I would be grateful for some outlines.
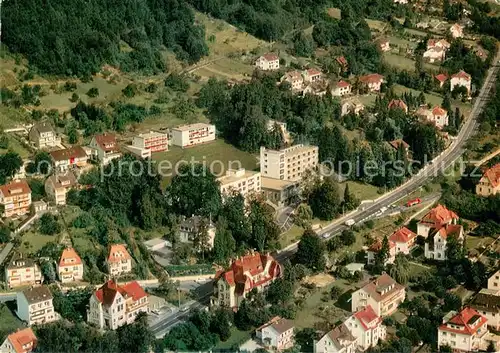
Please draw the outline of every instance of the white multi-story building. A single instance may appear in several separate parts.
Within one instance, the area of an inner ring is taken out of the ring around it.
[[[261,189],[261,173],[259,172],[249,171],[242,168],[237,170],[228,170],[225,175],[218,178],[220,185],[220,190],[222,197],[230,195],[235,192],[240,194],[245,197],[250,194],[256,194],[260,193]]]
[[[36,324],[43,324],[55,321],[59,318],[58,317],[54,309],[53,302],[53,297],[51,292],[47,286],[40,286],[38,287],[33,287],[17,293],[17,314],[20,319],[26,322],[28,326]]]
[[[443,317],[443,322],[438,329],[438,347],[449,345],[454,352],[466,352],[477,351],[483,343],[483,339],[488,332],[487,323],[487,319],[469,306],[458,312],[452,311]]]
[[[305,84],[306,83],[310,83],[319,82],[321,79],[322,75],[321,71],[318,70],[313,68],[309,68],[311,69],[304,70],[302,74],[304,79]]]
[[[352,311],[358,311],[368,306],[370,306],[377,316],[388,316],[397,310],[398,305],[404,301],[406,296],[405,289],[402,285],[399,284],[387,274],[383,272],[383,274],[356,291],[352,293]]]
[[[496,331],[500,331],[500,292],[495,292],[491,290],[487,289],[482,289],[474,298],[470,303],[471,308],[477,311],[487,319],[487,324],[491,329]]]
[[[239,306],[248,293],[254,289],[261,291],[268,287],[271,283],[282,275],[282,266],[270,255],[265,255],[252,251],[251,253],[235,259],[232,263],[229,269],[218,271],[215,277],[214,295],[211,300],[212,305],[229,308],[237,310]]]
[[[52,159],[55,169],[59,171],[66,171],[67,169],[77,167],[82,168],[86,166],[88,161],[88,156],[85,150],[80,146],[74,146],[67,149],[62,149],[50,152],[50,155]]]
[[[290,71],[285,74],[285,75],[281,77],[280,82],[288,82],[291,86],[292,91],[297,92],[301,92],[304,88],[304,81],[303,77],[301,73],[297,71]]]
[[[195,124],[185,125],[177,127],[172,129],[172,141],[173,145],[182,147],[183,148],[189,147],[213,141],[216,139],[216,130],[215,125],[203,123],[197,123]]]
[[[255,64],[258,69],[266,71],[271,70],[278,70],[280,66],[279,60],[279,56],[273,53],[266,53],[258,58]]]
[[[417,224],[417,235],[427,238],[429,234],[432,229],[439,229],[448,224],[456,224],[459,218],[455,212],[448,210],[444,205],[438,204],[435,208],[431,209]]]
[[[333,329],[327,333],[317,341],[314,342],[313,349],[313,353],[356,353],[357,343],[356,337],[353,336],[347,326],[343,322],[343,324],[337,326]]]
[[[432,47],[434,48],[427,49],[423,54],[423,58],[427,60],[431,63],[433,63],[436,61],[443,61],[445,58],[446,52],[443,48],[437,47]]]
[[[279,150],[271,150],[261,146],[260,153],[260,159],[261,173],[262,177],[272,178],[276,179],[292,181],[300,181],[305,171],[316,168],[319,162],[318,146],[305,146],[301,144],[291,147]]]
[[[144,150],[148,150],[152,152],[159,152],[168,150],[168,138],[167,134],[152,131],[133,137],[132,146]]]
[[[468,95],[470,95],[471,89],[471,76],[467,73],[462,70],[457,73],[451,76],[450,85],[450,90],[453,91],[455,87],[459,87],[462,86],[466,88],[468,93]]]
[[[339,96],[339,97],[350,94],[351,92],[351,86],[348,82],[341,80],[338,82],[337,82],[331,92],[332,94],[332,96]]]
[[[442,261],[446,260],[446,248],[447,242],[450,236],[456,237],[462,243],[464,239],[463,232],[463,228],[461,225],[453,224],[447,224],[438,229],[434,229],[426,240],[424,247],[424,253],[426,258],[431,259]]]
[[[96,160],[102,165],[106,165],[114,159],[121,157],[121,153],[114,134],[105,133],[94,136],[91,140],[89,146],[92,152],[91,157]]]
[[[142,287],[135,281],[129,283],[125,285],[118,285],[114,280],[109,280],[92,295],[89,301],[89,306],[87,312],[87,321],[101,329],[109,329],[114,330],[123,325],[134,322],[138,314],[142,312],[146,313],[148,310],[148,298],[146,293]]]
[[[106,262],[109,274],[113,276],[118,276],[122,274],[129,273],[132,271],[132,259],[124,244],[112,244],[110,248],[109,254]]]
[[[397,230],[389,236],[389,240],[395,244],[395,253],[402,253],[408,255],[415,244],[415,241],[417,237],[417,234],[413,232],[409,229],[405,227],[402,227]]]
[[[29,140],[36,148],[41,149],[49,147],[53,147],[58,146],[61,142],[60,138],[57,135],[50,123],[44,121],[42,122],[35,123],[29,132]]]
[[[7,184],[0,186],[0,216],[3,217],[8,218],[16,216],[21,216],[29,213],[32,202],[31,195],[31,190],[26,180],[14,180]]]
[[[497,270],[489,279],[488,278],[487,289],[494,291],[499,291],[500,294],[500,270]]]
[[[46,179],[45,184],[45,190],[48,197],[57,205],[66,205],[67,193],[72,189],[76,187],[78,183],[72,171],[67,171],[65,172],[59,173],[52,175]]]
[[[376,314],[376,313],[370,305],[362,308],[356,312],[350,317],[344,323],[352,334],[352,336],[356,338],[356,345],[359,350],[364,351],[373,346],[377,345],[379,340],[385,340],[386,334],[386,328],[382,323],[382,318]]]
[[[6,282],[9,288],[39,284],[42,282],[43,278],[39,267],[34,260],[29,258],[26,258],[21,254],[17,255],[14,255],[10,263],[5,269],[5,276]]]
[[[270,321],[256,329],[256,337],[263,346],[274,351],[281,351],[292,347],[294,343],[294,325],[292,321],[276,316],[270,320]]]
[[[207,242],[208,243],[204,244],[206,248],[211,249],[213,248],[216,230],[216,228],[210,219],[205,219],[200,216],[191,216],[193,217],[186,218],[181,221],[179,225],[179,241],[185,243],[193,241],[196,236],[200,231],[202,226],[205,225],[207,234]]]
[[[35,349],[37,343],[37,339],[31,328],[28,327],[8,335],[7,337],[0,347],[0,353],[28,353]]]
[[[373,92],[379,92],[381,88],[382,83],[384,82],[384,78],[382,75],[374,73],[374,74],[365,75],[359,77],[359,81],[361,85],[365,86],[368,91]]]
[[[77,253],[73,248],[67,248],[63,250],[63,251],[59,261],[57,264],[57,271],[59,279],[62,283],[66,283],[83,280],[83,275],[84,271],[83,267],[83,263],[81,259]]]

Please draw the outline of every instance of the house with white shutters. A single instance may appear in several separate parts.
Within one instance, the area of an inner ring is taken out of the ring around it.
[[[469,306],[459,312],[451,311],[443,317],[443,322],[438,329],[438,347],[446,346],[450,346],[453,352],[465,352],[478,351],[483,344],[483,341],[488,332],[487,323],[487,319]]]
[[[346,324],[342,323],[324,335],[317,341],[314,342],[313,353],[356,353],[357,345],[357,339],[351,333]]]
[[[364,351],[373,346],[376,346],[380,340],[385,340],[386,336],[386,327],[382,323],[382,318],[378,315],[376,313],[370,305],[366,306],[357,311],[350,317],[344,323],[356,340],[357,350]]]

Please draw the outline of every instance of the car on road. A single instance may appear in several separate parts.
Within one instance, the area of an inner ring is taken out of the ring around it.
[[[345,224],[345,225],[350,227],[351,226],[355,224],[355,221],[352,219],[350,219],[346,221]]]
[[[330,233],[325,233],[320,236],[324,239],[327,239],[330,235]]]
[[[421,199],[420,198],[417,198],[407,201],[406,206],[409,207],[416,205],[421,203]]]
[[[385,213],[383,212],[387,211],[388,208],[384,206],[385,207],[380,208],[380,213]]]

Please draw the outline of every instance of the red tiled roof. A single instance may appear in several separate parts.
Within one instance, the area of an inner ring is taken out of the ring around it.
[[[37,343],[37,339],[31,328],[25,328],[9,335],[7,337],[14,349],[16,353],[24,353],[31,352],[35,348]]]
[[[117,293],[119,293],[125,298],[131,298],[135,301],[147,296],[147,295],[143,288],[139,285],[137,281],[131,282],[123,286],[118,285],[114,280],[109,280],[95,292],[95,295],[98,300],[105,305],[108,306],[112,304],[115,298]]]
[[[381,250],[382,246],[382,241],[381,239],[377,239],[369,248],[368,250],[373,252],[377,252]],[[390,248],[394,248],[396,246],[395,243],[389,240],[389,246]]]
[[[308,75],[310,76],[319,75],[322,73],[316,69],[312,68],[306,70]]]
[[[276,54],[272,53],[267,53],[261,56],[263,57],[268,61],[272,61],[279,60],[279,58]]]
[[[447,114],[447,111],[444,109],[438,106],[435,106],[432,111],[432,114],[436,116],[442,116]]]
[[[82,263],[81,259],[77,253],[73,248],[66,248],[63,252],[60,258],[59,265],[59,267],[70,266],[81,265]],[[70,262],[72,258],[74,261]]]
[[[17,195],[21,195],[30,194],[31,190],[25,179],[21,180],[13,181],[7,184],[0,186],[0,191],[5,197],[9,197]]]
[[[393,148],[398,149],[401,144],[403,144],[404,148],[407,149],[409,148],[409,144],[404,141],[405,140],[399,139],[395,139],[397,140],[390,141],[389,143]]]
[[[417,237],[417,234],[416,234],[407,228],[406,227],[402,227],[396,231],[391,235],[389,239],[394,242],[404,243],[408,243],[409,242],[413,239]]]
[[[338,83],[337,81],[336,87],[342,88],[346,87],[348,87],[351,85],[348,82],[341,80]]]
[[[87,157],[87,155],[84,149],[80,146],[73,146],[73,147],[66,149],[62,149],[50,152],[51,157],[56,161],[60,161],[77,158],[83,158]]]
[[[471,80],[471,76],[467,73],[464,71],[462,70],[457,73],[451,76],[452,78],[456,78],[463,79],[469,81]]]
[[[147,294],[137,281],[133,281],[123,286],[122,287],[123,291],[126,293],[127,297],[132,297],[133,300],[136,301],[144,297],[147,297]]]
[[[445,82],[447,79],[448,78],[446,74],[441,73],[441,74],[436,75],[435,77],[438,81],[443,82]]]
[[[380,322],[381,320],[370,305],[368,305],[361,310],[357,312],[353,315],[361,324],[363,328],[365,331],[369,329],[373,325],[370,325],[371,323],[376,321]]]
[[[406,111],[408,110],[408,108],[406,104],[403,100],[399,99],[392,99],[388,105],[388,107],[389,109],[398,108],[402,109]]]
[[[448,224],[440,228],[439,231],[438,231],[442,238],[445,239],[449,236],[452,235],[457,235],[457,236],[461,233],[462,229],[462,226],[460,225]]]
[[[494,188],[500,185],[500,163],[498,163],[492,167],[488,169],[484,172],[483,177],[487,178],[489,181],[492,187]]]
[[[383,80],[383,76],[375,73],[373,74],[366,75],[359,77],[359,81],[363,83],[377,83],[382,81]]]
[[[455,219],[457,220],[459,219],[458,215],[454,212],[449,210],[444,206],[439,203],[435,208],[431,209],[421,220],[422,224],[423,223],[433,224],[434,228],[439,228],[443,225],[450,222]]]
[[[118,150],[116,146],[116,137],[114,134],[104,133],[105,134],[101,134],[95,135],[95,139],[97,143],[100,147],[103,150],[107,152],[112,151],[116,151]]]
[[[302,75],[297,71],[290,71],[285,74],[286,78],[288,78],[294,80],[300,80],[302,79]]]
[[[439,330],[451,332],[464,334],[473,335],[477,332],[479,328],[487,322],[487,319],[478,312],[470,307],[466,307],[460,312],[455,315],[448,321],[439,326]],[[448,327],[447,324],[451,324],[463,327],[463,330],[455,328]]]
[[[337,57],[336,60],[337,62],[343,66],[347,66],[348,65],[347,61],[344,56],[339,56],[341,57]]]
[[[131,257],[124,244],[112,244],[110,248],[109,255],[107,261],[112,263],[114,262],[118,262],[122,260],[126,260],[131,259]]]

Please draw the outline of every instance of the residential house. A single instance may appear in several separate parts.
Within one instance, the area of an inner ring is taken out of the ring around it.
[[[484,49],[480,47],[477,47],[473,49],[473,50],[476,55],[483,60],[486,60],[488,56],[488,54]]]
[[[311,68],[303,71],[302,76],[303,74],[304,82],[307,83],[312,83],[321,81],[322,75],[321,71],[318,70],[313,68]]]
[[[438,47],[432,47],[434,48],[427,49],[423,54],[423,58],[430,63],[433,63],[437,61],[444,61],[446,52],[444,48]]]
[[[29,132],[29,140],[33,146],[39,149],[50,147],[54,147],[60,145],[61,141],[53,128],[50,123],[46,121],[41,121],[43,122],[38,122],[33,125]]]
[[[268,131],[272,131],[276,128],[278,128],[281,132],[283,138],[283,142],[287,145],[291,144],[292,140],[290,133],[287,129],[287,126],[285,122],[274,120],[271,119],[267,121],[267,129]]]
[[[205,244],[205,248],[211,249],[213,248],[216,230],[216,228],[211,220],[207,220],[200,216],[193,216],[188,218],[183,219],[179,226],[179,238],[181,242],[185,243],[193,241],[202,228],[200,227],[205,226],[208,235],[207,244]]]
[[[456,237],[462,243],[464,239],[463,232],[463,228],[461,225],[453,224],[444,224],[441,228],[437,229],[433,229],[426,240],[424,247],[424,254],[426,258],[431,259],[442,261],[446,260],[446,245],[448,240],[450,236]]]
[[[427,49],[438,48],[445,49],[443,50],[448,50],[451,46],[451,44],[445,39],[438,39],[440,40],[433,39],[429,39],[427,42]]]
[[[261,191],[266,200],[276,206],[277,209],[282,208],[288,206],[298,199],[297,198],[300,192],[300,187],[298,181],[291,181],[272,178],[262,177],[261,180]]]
[[[212,304],[217,306],[230,308],[236,310],[248,293],[254,289],[258,291],[262,291],[270,285],[273,281],[282,276],[283,271],[281,266],[270,254],[262,254],[252,251],[251,252],[232,261],[231,266],[227,269],[218,271],[215,276],[214,295],[211,300]]]
[[[318,146],[308,146],[300,144],[279,150],[273,150],[262,147],[260,149],[260,164],[262,177],[293,181],[300,181],[304,173],[308,170],[315,169],[319,163]]]
[[[9,334],[5,340],[0,347],[0,353],[29,353],[35,349],[37,344],[37,339],[32,329],[28,327],[28,328],[21,329],[13,333]]]
[[[224,176],[217,178],[219,185],[220,191],[222,196],[225,197],[229,196],[235,193],[239,193],[246,198],[249,195],[256,194],[260,193],[261,189],[261,176],[260,172],[250,171],[241,168],[237,170],[228,169]]]
[[[203,123],[194,123],[196,124],[185,125],[177,127],[172,130],[172,141],[173,145],[178,146],[184,148],[206,143],[216,140],[216,130],[215,125]]]
[[[280,69],[279,56],[273,53],[266,53],[257,59],[255,64],[258,69],[266,71],[271,70],[276,70]]]
[[[451,311],[446,315],[444,316],[442,324],[438,327],[438,347],[446,346],[450,346],[453,352],[466,352],[477,351],[482,343],[484,336],[488,333],[487,324],[487,319],[469,306],[459,312]]]
[[[374,73],[376,74],[371,74],[359,77],[359,81],[361,85],[362,86],[370,92],[379,92],[382,84],[384,82],[384,78],[382,75],[378,74]]]
[[[491,329],[496,331],[500,331],[500,293],[493,294],[487,290],[481,290],[474,298],[469,304],[471,308],[475,310],[482,315],[487,319],[487,324]]]
[[[312,95],[321,96],[325,96],[328,90],[328,82],[323,80],[318,80],[320,81],[313,82],[305,85],[305,86],[302,91],[302,95],[305,96],[308,94]]]
[[[456,224],[459,218],[455,212],[448,210],[444,205],[438,204],[435,208],[431,209],[417,224],[417,235],[427,238],[429,234],[432,229],[439,229],[448,224]]]
[[[133,323],[139,313],[148,312],[148,296],[142,287],[135,280],[124,285],[119,285],[113,280],[109,280],[90,296],[89,305],[87,311],[87,321],[101,329],[107,329],[114,330],[123,325]]]
[[[408,0],[394,0],[392,1],[396,4],[408,4]]]
[[[376,255],[382,248],[382,241],[381,239],[377,239],[367,250],[367,264],[370,265],[374,265],[376,261]],[[389,241],[389,252],[387,258],[384,263],[384,265],[390,264],[394,263],[396,254],[396,245],[393,241]]]
[[[400,109],[404,111],[406,113],[408,113],[408,107],[404,101],[400,99],[392,99],[389,103],[388,105],[388,109]]]
[[[442,88],[446,81],[447,81],[448,77],[446,74],[442,73],[437,75],[436,74],[435,78],[439,83],[439,87]]]
[[[132,144],[127,147],[131,152],[143,158],[151,158],[151,154],[154,152],[160,152],[168,150],[168,138],[167,134],[153,131],[137,135],[133,137]]]
[[[449,28],[449,32],[450,32],[452,37],[455,38],[461,38],[464,36],[463,31],[463,27],[457,23],[455,23]]]
[[[493,291],[498,291],[499,296],[500,294],[500,270],[498,270],[490,277],[489,277],[487,285],[487,289]]]
[[[347,72],[348,68],[348,63],[345,57],[344,56],[340,56],[335,58],[339,66],[339,73],[343,72]]]
[[[409,154],[409,144],[407,143],[402,139],[398,139],[388,142],[391,147],[398,151],[401,145],[403,146],[404,152],[405,150],[407,157]]]
[[[53,302],[53,297],[51,292],[47,286],[41,286],[37,287],[31,287],[21,292],[17,292],[17,316],[22,320],[26,322],[28,326],[36,324],[43,324],[52,322],[58,320],[58,317],[54,309]]]
[[[341,116],[348,115],[346,114],[352,113],[358,115],[363,109],[364,111],[364,106],[359,99],[358,99],[354,97],[346,100],[342,101],[341,106]]]
[[[108,273],[112,276],[118,276],[122,274],[129,273],[132,271],[132,258],[126,248],[124,244],[112,244],[110,247],[109,254],[106,263],[108,269]]]
[[[489,168],[484,171],[483,175],[476,186],[476,194],[487,197],[490,196],[495,195],[500,193],[500,163],[496,163],[493,167]]]
[[[357,339],[351,333],[346,324],[342,323],[330,331],[320,338],[320,340],[314,342],[313,349],[313,353],[356,353],[357,343]]]
[[[7,218],[24,215],[30,212],[30,207],[32,203],[31,194],[31,190],[26,180],[14,180],[7,184],[0,186],[0,216]]]
[[[76,187],[78,183],[74,175],[71,171],[66,171],[66,172],[54,174],[47,178],[45,182],[45,189],[46,193],[50,200],[54,201],[56,205],[66,205],[66,200],[68,192],[72,189]]]
[[[292,321],[276,316],[268,322],[256,329],[256,337],[261,343],[265,347],[274,351],[281,351],[290,348],[294,345],[294,325]]]
[[[50,152],[50,155],[53,162],[54,166],[57,171],[65,171],[71,168],[76,168],[74,167],[82,168],[87,166],[88,156],[85,150],[80,146],[74,146],[67,149],[62,149]]]
[[[389,236],[389,241],[392,241],[395,245],[396,249],[396,253],[402,253],[408,255],[415,244],[415,241],[418,235],[405,227],[402,227],[397,230]]]
[[[357,311],[367,306],[371,306],[377,316],[388,316],[397,310],[398,305],[404,301],[406,295],[404,286],[399,284],[387,274],[384,273],[358,290],[352,293],[352,311]]]
[[[297,71],[290,71],[285,74],[285,75],[281,77],[280,82],[287,82],[290,84],[292,91],[297,92],[301,91],[303,90],[304,80],[301,73]]]
[[[102,165],[106,165],[114,159],[121,157],[121,153],[114,134],[106,133],[98,134],[92,137],[89,146],[91,150],[91,155],[93,159],[98,161]]]
[[[376,346],[380,340],[385,340],[386,336],[386,327],[382,323],[382,319],[369,304],[368,305],[358,310],[350,317],[344,323],[356,340],[357,350],[364,351],[373,346]]]
[[[470,95],[471,89],[471,76],[467,73],[462,70],[457,73],[451,76],[450,85],[450,90],[452,91],[457,87],[463,86],[467,89],[468,95]]]
[[[341,80],[338,82],[337,82],[331,91],[332,96],[337,96],[341,97],[345,95],[347,95],[351,93],[351,86],[348,82]]]
[[[59,279],[62,283],[66,283],[83,280],[83,274],[84,272],[83,267],[83,263],[81,259],[77,253],[73,248],[65,248],[62,253],[59,261],[56,265]]]
[[[444,109],[438,106],[436,106],[431,110],[425,107],[421,107],[417,110],[416,115],[423,119],[431,122],[435,124],[437,128],[441,129],[448,125],[449,121],[448,112]]]
[[[386,38],[381,38],[377,40],[377,45],[380,50],[380,51],[385,52],[390,51],[390,43],[388,39]]]
[[[10,262],[5,269],[5,279],[8,287],[11,288],[22,286],[27,286],[31,285],[40,284],[43,280],[40,268],[33,259],[24,257],[22,254],[14,254]]]

